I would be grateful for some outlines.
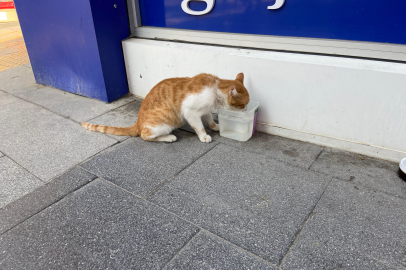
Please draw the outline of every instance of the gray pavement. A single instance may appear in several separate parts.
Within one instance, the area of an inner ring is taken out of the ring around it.
[[[117,126],[131,126],[136,120],[141,100],[130,95],[109,104],[65,92],[49,87],[36,84],[29,64],[0,73],[0,269],[406,269],[406,183],[397,176],[397,164],[356,154],[257,132],[250,141],[243,143],[223,138],[210,130],[214,142],[204,145],[187,126],[175,132],[179,140],[172,144],[146,142],[139,138],[113,136],[87,131],[80,126],[80,121]]]

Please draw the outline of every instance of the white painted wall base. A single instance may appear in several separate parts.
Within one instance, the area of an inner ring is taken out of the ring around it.
[[[327,137],[315,134],[303,132],[303,131],[292,130],[280,127],[272,126],[272,125],[257,123],[256,129],[263,132],[279,136],[316,144],[339,149],[356,153],[364,155],[388,160],[396,162],[399,162],[402,158],[406,157],[406,153],[401,151],[396,151],[389,149],[382,148],[370,145],[361,144],[357,142],[346,141],[336,138]]]
[[[123,46],[130,92],[144,98],[152,87],[165,78],[193,76],[202,72],[212,73],[222,78],[233,78],[240,72],[244,72],[246,77],[246,86],[250,93],[251,99],[261,102],[258,121],[264,124],[257,124],[258,130],[277,135],[310,142],[395,161],[399,161],[406,156],[406,64],[345,58],[242,49],[139,39],[123,40]]]

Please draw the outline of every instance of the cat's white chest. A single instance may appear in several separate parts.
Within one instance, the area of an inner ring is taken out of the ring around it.
[[[208,87],[205,87],[200,93],[194,94],[189,94],[185,99],[182,104],[182,116],[189,114],[193,114],[201,116],[211,113],[217,107],[219,102],[219,98],[217,94],[217,89]]]

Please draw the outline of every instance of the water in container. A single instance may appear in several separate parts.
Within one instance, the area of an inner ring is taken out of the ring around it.
[[[218,118],[220,129],[220,136],[226,137],[232,139],[240,141],[246,141],[250,139],[255,132],[255,127],[259,105],[259,102],[251,101],[247,106],[247,111],[239,111],[220,109],[218,111]]]

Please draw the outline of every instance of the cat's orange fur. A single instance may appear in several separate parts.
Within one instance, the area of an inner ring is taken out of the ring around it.
[[[203,117],[212,129],[218,130],[217,124],[215,124],[209,114],[212,109],[223,108],[227,108],[244,109],[249,102],[249,94],[243,84],[244,76],[241,72],[234,80],[222,80],[215,76],[208,74],[200,74],[192,78],[174,78],[163,80],[154,87],[142,102],[138,115],[138,121],[131,127],[115,127],[96,125],[86,123],[82,123],[83,127],[89,130],[116,135],[129,136],[141,136],[144,140],[153,141],[175,141],[176,137],[172,135],[168,135],[172,129],[181,127],[186,119],[196,131],[200,139],[204,142],[210,142],[201,122],[195,120],[195,115],[200,118]],[[196,108],[185,109],[188,104],[194,104],[193,102],[197,103]],[[201,105],[203,108],[198,107],[203,103],[208,105]],[[188,102],[184,101],[189,97]]]

